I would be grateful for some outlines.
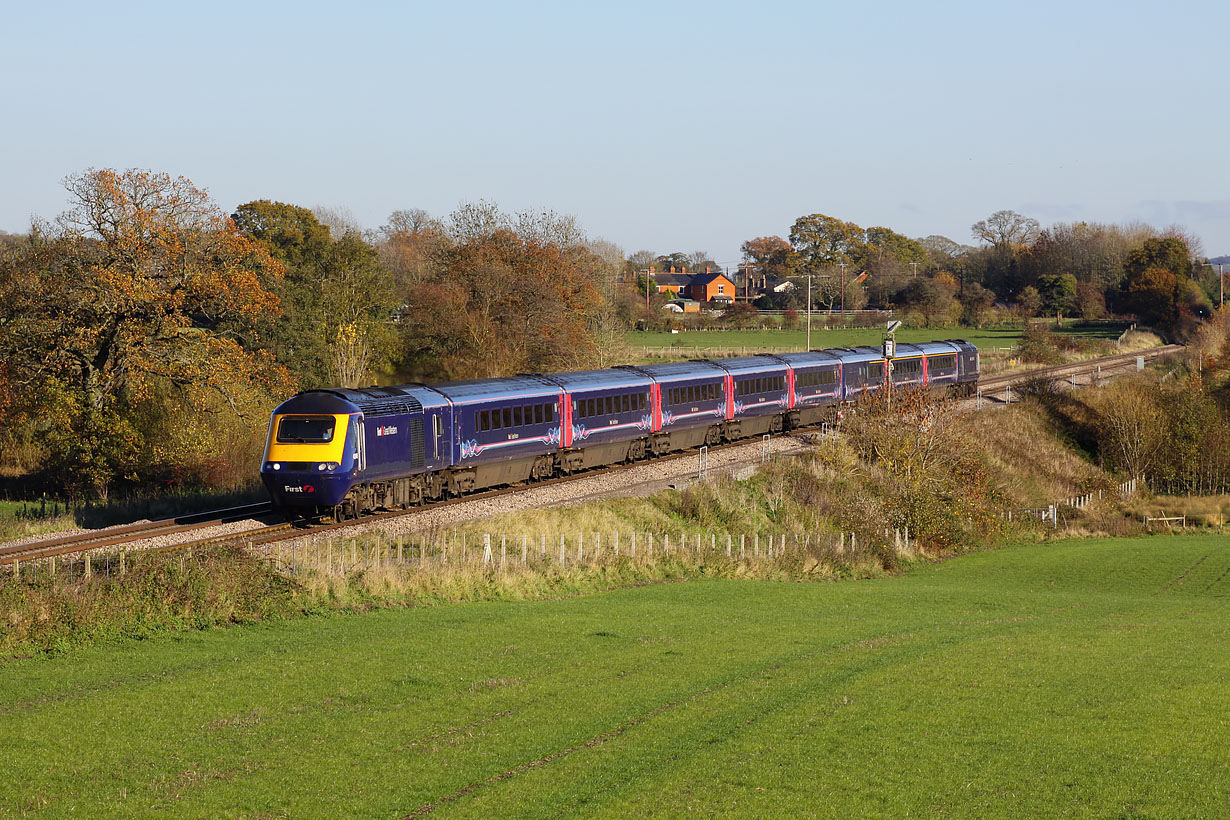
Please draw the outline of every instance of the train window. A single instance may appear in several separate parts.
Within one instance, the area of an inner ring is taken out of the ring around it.
[[[502,411],[504,428],[508,428],[512,427],[512,408],[504,408]]]
[[[519,405],[516,407],[512,408],[512,418],[513,422],[512,426],[518,427],[522,425],[523,420],[522,409]]]
[[[501,429],[501,414],[499,410],[493,410],[491,413],[491,429],[496,430]]]
[[[609,396],[606,396],[603,401],[605,408],[605,414],[610,416],[613,412],[613,397]]]
[[[333,417],[293,417],[287,416],[280,419],[278,426],[277,441],[287,443],[319,443],[331,441],[334,435],[335,421]]]
[[[545,421],[548,423],[553,423],[556,405],[551,404],[545,406]]]
[[[491,422],[490,411],[486,410],[480,412],[479,422],[478,426],[481,431],[489,431],[491,428]]]
[[[542,424],[544,420],[544,405],[539,404],[534,406],[533,410],[534,412],[533,416],[535,424]]]
[[[624,394],[620,400],[621,402],[622,412],[626,413],[631,411],[631,396],[628,394]]]

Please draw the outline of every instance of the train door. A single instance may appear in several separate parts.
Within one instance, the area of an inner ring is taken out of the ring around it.
[[[441,410],[436,410],[431,413],[430,432],[432,443],[430,454],[433,462],[438,463],[442,455],[441,450],[442,446],[441,442],[444,433],[443,429],[442,414]]]

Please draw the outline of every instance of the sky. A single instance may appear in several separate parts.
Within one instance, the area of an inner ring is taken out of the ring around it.
[[[141,168],[189,177],[227,211],[256,198],[349,210],[365,228],[379,228],[395,209],[421,208],[444,217],[462,203],[486,200],[509,212],[543,208],[576,216],[588,234],[632,251],[707,253],[722,265],[736,265],[745,239],[787,233],[798,216],[819,213],[916,237],[938,234],[972,245],[971,225],[1000,209],[1012,209],[1043,223],[1144,221],[1160,228],[1178,223],[1201,240],[1206,256],[1230,253],[1230,62],[1217,44],[1230,23],[1230,3],[1222,2],[828,2],[467,2],[58,2],[8,3],[0,14],[0,230],[24,232],[34,214],[49,219],[68,207],[63,178],[93,168]]]

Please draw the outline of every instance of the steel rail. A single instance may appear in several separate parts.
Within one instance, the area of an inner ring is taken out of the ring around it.
[[[0,547],[0,566],[103,548],[117,546],[224,524],[272,512],[272,505],[267,502],[234,507],[82,533],[47,540]]]

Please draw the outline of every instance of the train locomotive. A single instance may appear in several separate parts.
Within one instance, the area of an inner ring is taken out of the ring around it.
[[[293,518],[329,513],[340,521],[378,508],[403,508],[495,486],[535,480],[834,420],[842,406],[884,386],[889,370],[880,348],[855,347],[560,373],[357,389],[336,388],[305,391],[280,404],[272,414],[261,474],[274,506]],[[958,395],[973,395],[981,367],[976,347],[962,340],[897,345],[892,368],[893,386],[935,386]]]

